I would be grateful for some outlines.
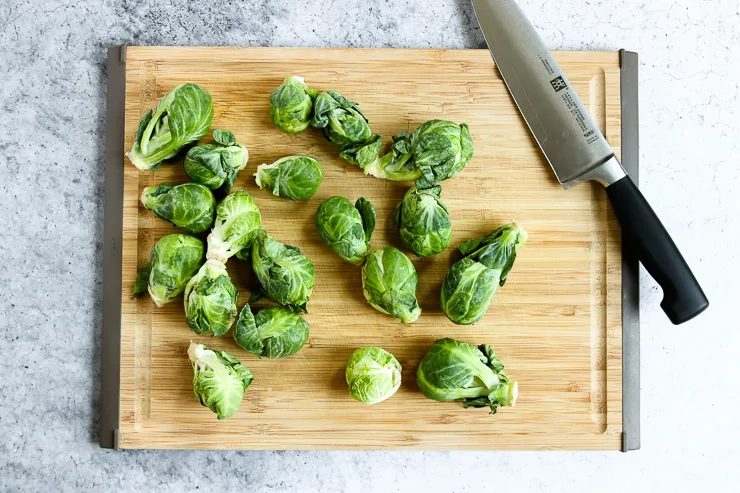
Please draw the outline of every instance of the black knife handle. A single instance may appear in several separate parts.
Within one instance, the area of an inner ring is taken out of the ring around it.
[[[649,273],[663,289],[664,297],[661,303],[662,308],[672,323],[677,325],[686,322],[699,314],[707,308],[709,303],[698,282],[667,231],[642,194],[628,175],[605,188],[622,229],[625,239],[633,244],[639,259]]]

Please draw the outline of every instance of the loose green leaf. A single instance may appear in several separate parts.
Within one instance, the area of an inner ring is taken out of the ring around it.
[[[270,117],[277,128],[286,133],[291,134],[299,133],[308,127],[313,114],[314,102],[318,92],[309,88],[302,77],[294,76],[289,76],[284,81],[270,96]]]
[[[441,186],[421,190],[413,186],[394,210],[394,225],[399,229],[402,242],[406,247],[418,256],[432,256],[444,251],[449,245],[452,239],[452,226],[447,208],[441,201]]]
[[[196,141],[204,136],[211,125],[213,117],[213,106],[210,94],[197,84],[184,84],[174,88],[159,102],[155,111],[148,110],[140,122],[131,151],[126,154],[134,165],[141,170],[156,169],[163,160],[173,158],[183,147]]]
[[[464,407],[489,407],[493,415],[499,406],[514,406],[518,395],[518,383],[509,379],[503,370],[503,366],[489,345],[477,346],[447,338],[436,341],[423,358],[417,370],[417,387],[427,398],[439,401],[460,401]]]
[[[231,281],[224,264],[216,260],[208,260],[187,284],[184,294],[184,305],[187,325],[195,334],[218,336],[225,334],[229,330],[236,319],[237,313],[236,301],[238,293]]]
[[[309,333],[309,326],[305,319],[286,308],[278,307],[273,307],[262,309],[254,316],[251,311],[250,307],[247,303],[242,310],[237,323],[233,332],[233,336],[238,345],[250,352],[261,357],[274,358],[280,358],[292,355],[301,350],[308,339]]]
[[[256,183],[261,189],[270,191],[276,196],[286,197],[292,200],[305,200],[313,196],[317,191],[323,179],[323,169],[316,159],[308,156],[296,155],[282,158],[271,164],[263,164],[258,167],[255,175]]]
[[[347,198],[336,196],[323,201],[318,208],[315,220],[316,228],[322,240],[342,258],[353,264],[360,264],[369,253],[370,242],[375,226],[375,219],[376,215],[374,206],[364,198],[359,198],[354,206]]]
[[[163,219],[179,227],[188,233],[197,234],[207,230],[213,225],[216,206],[216,202],[211,190],[204,186],[196,183],[189,183],[174,185],[164,183],[157,186],[147,187],[143,190],[140,200],[144,207]]]
[[[418,276],[412,263],[401,251],[392,247],[385,248],[373,251],[366,259],[362,271],[362,283],[364,295],[369,304],[382,313],[394,316],[404,323],[411,323],[418,319],[421,311],[416,298],[416,293],[418,282]]]
[[[195,274],[204,262],[204,245],[200,239],[186,234],[171,234],[162,237],[152,248],[150,259],[151,267],[148,284],[148,291],[156,305],[161,306],[172,301],[183,292],[188,282]]]
[[[351,397],[366,404],[376,404],[389,398],[397,391],[401,383],[401,365],[392,354],[378,347],[364,347],[354,351],[347,363],[345,374]]]
[[[201,344],[191,342],[187,353],[194,371],[193,386],[195,395],[203,406],[207,407],[216,414],[219,420],[228,418],[236,412],[247,390],[254,378],[250,371],[234,357],[223,351],[214,351]]]
[[[151,272],[152,267],[151,262],[146,262],[138,272],[135,281],[132,295],[132,299],[147,291],[148,283]]]

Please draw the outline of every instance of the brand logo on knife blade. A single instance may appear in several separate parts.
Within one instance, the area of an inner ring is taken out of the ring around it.
[[[567,87],[566,83],[564,80],[562,76],[559,76],[554,79],[550,81],[550,83],[555,91],[559,92]]]

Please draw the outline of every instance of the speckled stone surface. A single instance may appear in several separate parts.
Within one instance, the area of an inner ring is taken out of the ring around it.
[[[105,128],[106,46],[126,42],[133,44],[478,48],[484,45],[467,0],[244,2],[221,0],[206,2],[136,0],[72,1],[0,1],[0,259],[0,491],[320,491],[331,492],[616,491],[736,491],[740,478],[740,395],[738,388],[740,331],[734,310],[740,296],[740,234],[738,230],[740,161],[740,2],[736,0],[623,0],[520,1],[551,49],[598,50],[631,49],[641,54],[640,76],[642,188],[684,252],[713,303],[708,312],[688,324],[673,328],[659,309],[660,290],[648,276],[642,275],[642,451],[629,453],[259,452],[106,451],[98,448],[102,276],[103,162]]]

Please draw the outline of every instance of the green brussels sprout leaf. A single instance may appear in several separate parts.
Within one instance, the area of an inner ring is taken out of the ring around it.
[[[233,333],[234,340],[244,349],[260,357],[275,358],[287,357],[300,351],[308,339],[309,333],[309,325],[302,317],[285,308],[279,307],[273,307],[262,309],[254,316],[251,311],[250,307],[247,303],[242,310]]]
[[[354,206],[347,198],[336,196],[328,199],[321,203],[317,211],[315,221],[316,228],[322,240],[338,254],[343,259],[356,265],[361,263],[369,253],[370,241],[375,227],[376,215],[374,206],[364,198],[359,198]]]
[[[452,239],[452,229],[451,222],[447,208],[441,201],[441,187],[437,185],[431,188],[421,190],[414,187],[407,191],[403,199],[394,210],[394,225],[399,229],[402,242],[407,248],[420,257],[435,255],[445,250],[449,245]]]
[[[191,341],[188,351],[188,355],[194,372],[193,384],[194,392],[200,403],[216,414],[219,420],[228,418],[236,412],[248,388],[254,379],[252,373],[234,357],[223,351],[219,352],[214,351],[203,345]]]
[[[355,208],[359,211],[362,221],[366,244],[369,246],[371,238],[376,226],[376,210],[373,204],[363,197],[359,197],[355,204]]]
[[[309,88],[302,77],[294,76],[289,76],[284,81],[270,96],[270,116],[275,126],[280,130],[289,134],[296,134],[306,129],[309,125],[314,109],[314,100],[319,92]]]
[[[236,319],[237,315],[236,301],[238,293],[231,281],[224,264],[219,261],[210,259],[206,262],[192,279],[187,284],[184,294],[184,305],[187,325],[195,334],[218,336],[225,334],[229,330]]]
[[[490,407],[491,414],[495,414],[499,406],[514,406],[518,395],[518,383],[509,379],[503,370],[503,366],[489,345],[476,346],[448,338],[437,340],[422,359],[417,371],[417,387],[427,398],[439,401],[460,401],[464,407]]]
[[[135,280],[132,294],[131,299],[135,298],[147,291],[148,283],[151,272],[152,266],[150,261],[144,264],[141,269],[137,272],[137,276]]]
[[[315,277],[314,267],[311,261],[301,253],[299,248],[292,246],[286,245],[268,236],[264,230],[259,230],[252,246],[251,252],[253,269],[266,295],[278,303],[288,306],[293,310],[305,312],[307,303],[314,287]]]
[[[393,136],[393,144],[391,150],[386,154],[379,157],[376,155],[374,161],[358,162],[352,164],[358,164],[363,170],[365,174],[394,181],[414,181],[418,179],[422,176],[420,170],[416,168],[413,158],[411,139],[408,132],[402,131]]]
[[[397,391],[401,383],[401,365],[392,354],[378,347],[365,347],[355,350],[347,362],[345,375],[351,396],[358,401],[368,404],[376,404],[389,398]]]
[[[189,183],[174,185],[164,183],[157,186],[147,187],[143,190],[140,200],[144,207],[163,219],[179,227],[188,233],[197,234],[207,230],[213,225],[216,206],[215,199],[211,190],[204,186],[196,183]]]
[[[261,226],[261,215],[256,203],[249,194],[241,190],[237,190],[226,197],[219,203],[216,209],[216,220],[212,231],[207,238],[208,249],[206,258],[218,260],[225,263],[227,259],[244,249],[250,247]]]
[[[295,155],[282,158],[271,164],[263,164],[258,167],[255,175],[256,183],[260,188],[269,190],[276,196],[286,197],[292,200],[305,200],[313,196],[317,191],[323,179],[323,169],[316,159],[308,156]]]
[[[198,140],[206,134],[213,120],[213,104],[210,94],[201,87],[193,83],[177,86],[159,101],[155,112],[148,111],[140,122],[131,151],[126,154],[134,165],[141,170],[156,169],[163,160],[172,158],[185,146]]]
[[[373,251],[366,259],[362,269],[362,283],[364,295],[369,304],[382,313],[390,315],[400,319],[402,323],[411,323],[418,319],[421,311],[416,298],[416,293],[418,282],[418,276],[412,263],[402,252],[393,247],[385,247],[385,248]]]
[[[152,248],[150,258],[151,267],[148,284],[149,293],[156,305],[160,307],[172,301],[183,292],[188,282],[195,274],[204,262],[204,245],[200,239],[186,234],[171,234],[162,237]]]
[[[235,135],[231,131],[220,129],[215,129],[213,132],[213,137],[216,142],[222,146],[231,146],[236,145],[237,141]]]
[[[364,169],[378,160],[382,146],[382,135],[373,135],[366,141],[348,146],[340,152],[340,157],[351,164],[357,165]]]

